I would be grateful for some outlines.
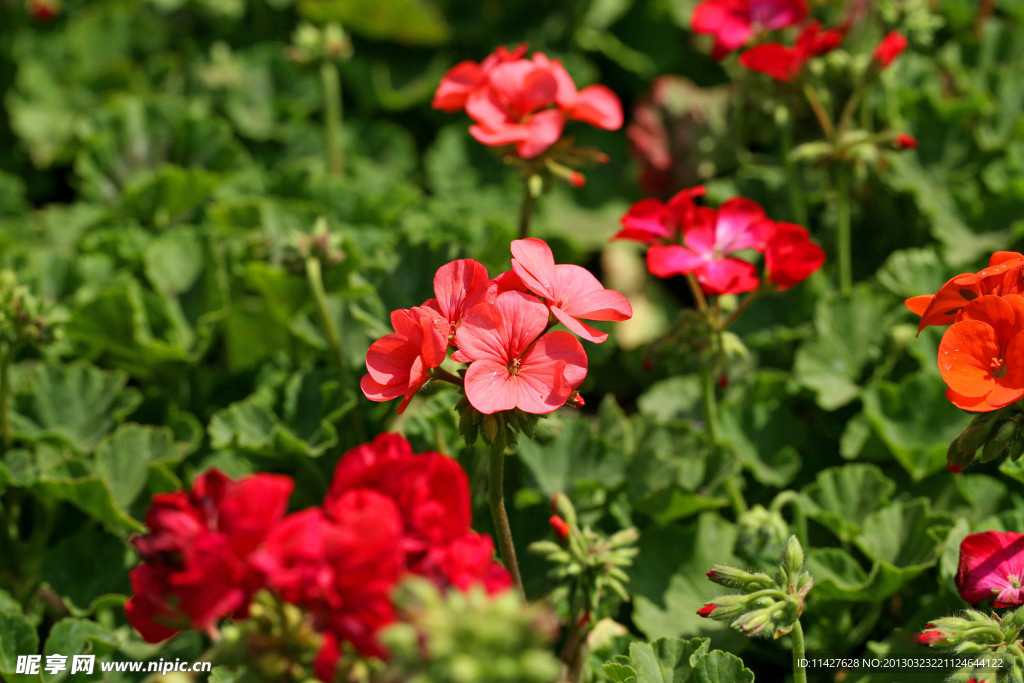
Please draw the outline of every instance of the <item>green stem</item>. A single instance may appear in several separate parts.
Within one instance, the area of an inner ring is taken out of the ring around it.
[[[9,416],[10,382],[9,373],[9,365],[13,355],[10,351],[10,347],[5,344],[0,346],[0,432],[4,453],[10,450],[12,443],[12,435]]]
[[[770,286],[763,284],[759,288],[745,297],[740,303],[737,308],[730,313],[725,320],[720,323],[719,329],[724,330],[728,328],[743,312],[749,308],[751,304],[759,298]]]
[[[501,451],[492,449],[489,458],[489,502],[500,554],[508,571],[511,575],[515,586],[521,598],[526,599],[518,567],[511,529],[504,503],[504,481],[503,472],[505,455]]]
[[[537,198],[531,184],[531,177],[540,177],[529,174],[524,177],[524,194],[521,208],[519,226],[519,239],[526,239],[529,235],[529,228]]]
[[[305,268],[310,289],[316,303],[322,326],[327,337],[329,345],[336,362],[341,369],[345,367],[342,349],[342,344],[339,332],[330,313],[324,288],[320,261],[315,257],[311,257],[306,260]]]
[[[787,187],[791,212],[795,223],[804,227],[808,226],[808,216],[806,196],[802,179],[792,158],[792,151],[794,144],[794,138],[795,118],[790,110],[784,109],[786,121],[782,122],[781,131],[781,139],[784,167],[787,178]]]
[[[805,658],[805,652],[804,635],[800,621],[797,619],[791,632],[793,657],[794,683],[807,683],[807,674],[802,662]]]
[[[804,93],[812,110],[820,125],[827,139],[832,142],[836,142],[836,132],[829,115],[815,89],[809,84],[805,84],[804,89]]]
[[[344,150],[342,138],[343,115],[339,74],[336,65],[328,59],[321,64],[321,76],[325,102],[325,121],[328,157],[328,169],[331,174],[343,178],[345,174]]]
[[[807,523],[806,516],[800,504],[800,496],[790,489],[779,494],[773,501],[770,507],[771,510],[777,512],[787,505],[791,508],[796,528],[796,535],[802,546],[809,547]]]
[[[438,367],[432,369],[431,371],[435,379],[448,382],[460,387],[464,386],[464,382],[463,378],[456,375],[438,366]]]
[[[841,159],[836,169],[836,189],[837,233],[840,290],[843,295],[848,295],[852,288],[851,236],[850,190],[849,169]]]
[[[708,315],[709,309],[708,303],[699,283],[693,273],[687,273],[686,279],[696,302],[699,310],[706,315]]]

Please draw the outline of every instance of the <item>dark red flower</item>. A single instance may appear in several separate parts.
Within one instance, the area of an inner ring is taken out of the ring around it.
[[[908,45],[908,40],[897,31],[893,31],[886,35],[876,48],[873,54],[873,57],[878,66],[883,69],[887,67],[903,52]]]
[[[424,558],[414,569],[415,573],[430,579],[437,585],[443,588],[451,587],[464,591],[476,585],[481,585],[491,595],[508,590],[512,585],[512,579],[507,570],[494,559],[494,546],[490,536],[469,532],[446,544],[432,547]]]
[[[994,598],[993,606],[999,608],[1024,604],[1024,534],[1012,532],[988,531],[967,536],[961,543],[959,566],[956,578],[956,584],[962,598],[968,603],[977,604]]]
[[[210,470],[196,479],[192,491],[156,495],[145,520],[150,532],[132,541],[144,561],[129,574],[134,593],[125,606],[128,620],[148,642],[159,642],[186,628],[210,631],[220,618],[245,614],[252,595],[263,586],[263,575],[250,560],[285,511],[294,482],[282,475],[260,474],[233,481],[218,470]]]
[[[48,22],[53,20],[60,16],[62,8],[62,0],[27,0],[26,5],[29,13],[35,21]]]

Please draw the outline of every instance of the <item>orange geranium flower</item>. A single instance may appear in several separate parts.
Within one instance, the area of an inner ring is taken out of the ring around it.
[[[989,412],[1003,407],[1024,397],[1024,295],[1012,294],[1007,296],[983,295],[967,303],[957,316],[956,322],[947,329],[939,345],[938,364],[941,375],[948,387],[946,396],[956,407],[977,412]]]
[[[925,295],[908,298],[905,303],[910,310],[922,317],[919,327],[919,331],[930,325],[946,325],[954,321],[958,312],[969,302],[984,295],[1024,294],[1024,255],[1016,252],[1000,251],[992,254],[988,267],[976,273],[965,273],[954,277],[944,284],[935,295]]]

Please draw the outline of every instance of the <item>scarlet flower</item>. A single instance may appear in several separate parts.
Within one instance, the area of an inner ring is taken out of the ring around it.
[[[470,259],[462,259],[447,263],[438,269],[433,280],[435,298],[428,300],[423,306],[437,311],[449,323],[446,337],[454,334],[456,328],[468,309],[488,298],[490,282],[486,268],[477,261]]]
[[[511,576],[503,566],[494,560],[494,547],[492,539],[488,536],[472,532],[468,532],[448,543],[432,547],[415,571],[418,575],[426,577],[442,588],[452,587],[458,590],[464,591],[480,584],[491,596],[504,591],[512,586]]]
[[[977,273],[966,273],[956,276],[945,283],[935,295],[925,295],[909,298],[904,302],[909,309],[922,317],[919,327],[919,331],[930,325],[945,325],[953,322],[958,312],[970,301],[986,294],[996,295],[1017,294],[1024,293],[1024,255],[1016,252],[1001,251],[995,253],[990,257],[989,266]]]
[[[935,644],[950,640],[947,634],[937,629],[931,629],[929,624],[929,630],[926,630],[917,636],[917,640],[919,644],[930,647]]]
[[[918,147],[918,141],[913,137],[905,133],[899,133],[895,139],[894,144],[898,150],[913,149]]]
[[[712,613],[717,609],[717,605],[710,603],[705,605],[697,611],[697,615],[707,618],[711,617]]]
[[[410,309],[399,309],[392,312],[391,321],[396,333],[386,335],[372,344],[367,352],[366,363],[368,374],[361,379],[360,387],[365,396],[371,400],[379,402],[404,397],[398,408],[398,413],[402,413],[415,393],[423,386],[429,377],[428,370],[438,366],[444,361],[447,353],[447,337],[439,328],[446,328],[447,324],[438,324],[436,312],[426,307],[415,307]]]
[[[828,30],[821,32],[821,22],[814,21],[805,27],[791,48],[778,43],[764,43],[751,48],[739,56],[739,63],[747,69],[765,74],[777,80],[790,82],[800,75],[805,63],[815,56],[833,50],[842,42],[843,32],[836,30]]]
[[[187,628],[210,630],[221,617],[245,614],[252,595],[263,585],[262,573],[249,561],[285,511],[294,482],[282,475],[260,474],[233,481],[215,468],[195,479],[192,491],[157,494],[147,515],[148,534],[132,540],[144,561],[129,574],[134,593],[124,606],[128,620],[147,642],[160,642]]]
[[[633,204],[620,221],[624,227],[611,240],[626,239],[648,244],[656,244],[664,240],[672,240],[679,234],[682,227],[690,224],[695,220],[697,209],[695,198],[705,195],[705,189],[702,185],[681,190],[666,203],[653,199],[645,199]]]
[[[757,30],[776,30],[800,23],[806,17],[808,10],[805,0],[704,0],[695,7],[691,23],[694,32],[713,35],[715,39],[712,57],[719,60],[728,53],[745,45]]]
[[[456,344],[459,350],[452,357],[460,362],[471,362],[464,379],[466,397],[475,409],[485,414],[518,408],[528,413],[543,414],[552,412],[562,406],[586,376],[587,357],[577,339],[569,333],[557,331],[541,335],[547,325],[549,315],[547,307],[533,297],[518,291],[500,293],[493,303],[481,303],[470,310],[456,333]]]
[[[717,211],[709,208],[701,207],[696,210],[694,220],[684,228],[684,245],[652,246],[647,255],[648,269],[657,277],[669,277],[673,275],[693,273],[705,293],[717,295],[746,292],[757,288],[759,282],[754,264],[735,258],[727,258],[730,253],[749,248],[763,250],[765,240],[772,228],[773,222],[765,218],[765,211],[756,203],[746,198],[733,198],[722,204]]]
[[[468,97],[473,93],[487,86],[489,73],[496,65],[521,59],[526,51],[527,47],[525,43],[510,51],[502,45],[479,64],[468,60],[457,64],[446,72],[441,81],[432,101],[433,108],[448,112],[454,112],[465,108]]]
[[[959,566],[956,578],[956,584],[962,598],[968,603],[975,604],[994,598],[993,606],[999,608],[1023,604],[1024,598],[1024,533],[989,531],[969,535],[961,542]]]
[[[558,107],[567,119],[581,121],[605,130],[616,130],[622,127],[624,117],[621,102],[617,96],[606,86],[598,84],[589,86],[580,91],[569,74],[559,60],[549,60],[543,53],[536,53],[533,57],[534,63],[547,67],[556,80],[557,86],[555,98]]]
[[[549,524],[557,536],[563,541],[568,537],[569,531],[568,525],[559,515],[552,515],[549,519]]]
[[[609,336],[585,324],[580,320],[621,321],[632,318],[632,309],[627,299],[620,293],[607,289],[586,269],[573,264],[555,264],[551,249],[544,241],[534,238],[514,240],[511,245],[513,271],[530,290],[545,300],[552,315],[568,329],[582,338],[597,343],[603,343]]]
[[[908,45],[908,40],[897,31],[892,31],[884,37],[874,51],[873,57],[878,66],[883,69],[889,66],[905,49]]]
[[[492,146],[516,145],[516,154],[525,159],[536,157],[548,149],[561,136],[564,125],[564,115],[557,109],[548,108],[556,102],[558,83],[549,66],[526,60],[518,60],[497,65],[490,71],[486,88],[474,91],[467,99],[466,112],[476,123],[470,127],[470,134],[481,143]]]
[[[776,285],[779,290],[785,290],[801,282],[823,266],[825,259],[824,250],[812,242],[806,229],[792,223],[776,222],[765,244],[765,262],[768,279]]]

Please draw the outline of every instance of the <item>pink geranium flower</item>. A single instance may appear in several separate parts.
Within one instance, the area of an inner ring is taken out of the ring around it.
[[[684,245],[651,246],[647,255],[648,269],[657,277],[669,277],[673,275],[693,273],[705,293],[715,295],[740,293],[756,289],[759,283],[756,267],[749,262],[727,256],[731,253],[745,249],[764,250],[765,241],[773,227],[773,222],[765,218],[765,212],[757,203],[745,198],[733,198],[722,204],[717,211],[709,208],[701,207],[696,210],[694,220],[684,228]]]
[[[464,382],[467,399],[476,410],[486,414],[518,408],[528,413],[545,414],[560,408],[585,378],[587,366],[587,358],[578,340],[567,332],[552,332],[541,335],[547,325],[549,316],[547,307],[531,296],[517,291],[508,291],[498,295],[493,303],[481,303],[471,309],[456,332],[456,343],[459,349],[453,357],[460,362],[470,362]]]
[[[372,344],[367,352],[366,363],[368,374],[363,376],[359,386],[366,397],[377,402],[392,400],[404,396],[397,412],[402,413],[415,393],[423,386],[429,377],[428,370],[438,366],[444,361],[447,353],[447,338],[441,330],[447,326],[442,319],[438,325],[439,314],[429,308],[415,307],[411,309],[400,309],[392,312],[391,321],[396,333],[386,335]]]
[[[999,608],[1024,604],[1024,533],[989,531],[982,533],[968,535],[961,543],[959,567],[956,579],[956,584],[962,598],[968,603],[976,604],[994,597],[993,607]]]
[[[527,60],[518,60],[497,65],[488,73],[488,86],[470,93],[466,103],[466,113],[477,122],[469,128],[471,135],[481,143],[493,146],[515,145],[517,154],[523,158],[533,158],[547,150],[561,135],[564,125],[564,116],[559,110],[548,108],[556,102],[558,83],[550,67]]]
[[[694,220],[697,208],[695,198],[705,195],[705,189],[702,185],[682,190],[665,203],[655,199],[644,199],[632,205],[628,211],[620,220],[624,227],[611,240],[626,239],[648,244],[656,244],[664,240],[673,240],[679,233],[682,226],[689,225]]]
[[[568,119],[581,121],[605,130],[617,130],[622,126],[624,117],[621,102],[617,96],[608,88],[602,85],[591,85],[579,91],[570,75],[558,60],[549,60],[543,53],[536,53],[533,57],[534,63],[547,67],[556,80],[557,86],[555,99],[558,107]]]
[[[532,238],[513,241],[511,245],[513,271],[532,292],[544,298],[553,316],[568,329],[583,338],[596,343],[605,341],[608,335],[585,324],[580,320],[623,321],[632,317],[632,309],[627,299],[620,293],[604,288],[590,272],[580,266],[569,264],[555,264],[551,249],[544,241]]]
[[[453,335],[457,326],[469,308],[485,300],[488,296],[490,282],[486,268],[477,261],[470,259],[460,259],[441,266],[435,274],[433,281],[435,297],[424,303],[425,307],[435,310],[448,322],[447,336]]]
[[[720,59],[730,52],[744,46],[757,31],[780,29],[800,23],[806,17],[808,10],[805,0],[703,0],[695,9],[692,18],[692,27],[695,32],[713,35],[715,40],[712,56],[716,59]]]
[[[469,95],[487,86],[489,73],[496,65],[521,59],[525,53],[527,48],[525,43],[510,51],[502,45],[479,64],[468,60],[458,63],[445,73],[433,98],[432,107],[447,112],[454,112],[465,108]]]

